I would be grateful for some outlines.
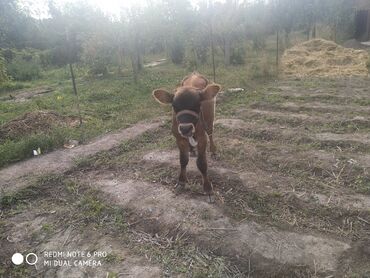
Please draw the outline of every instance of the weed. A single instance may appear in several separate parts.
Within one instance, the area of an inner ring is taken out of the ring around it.
[[[52,233],[54,230],[54,226],[51,224],[45,223],[47,224],[43,224],[41,228],[42,230],[43,231],[48,234]]]
[[[123,259],[120,255],[112,253],[110,253],[103,259],[107,262],[110,263],[114,263],[121,262]]]

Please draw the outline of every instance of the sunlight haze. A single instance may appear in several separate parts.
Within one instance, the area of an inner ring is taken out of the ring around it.
[[[127,8],[140,6],[144,6],[148,3],[158,1],[142,0],[103,0],[105,1],[97,0],[54,0],[54,3],[59,7],[69,3],[83,2],[88,4],[101,10],[106,14],[109,14],[115,17],[119,17],[120,11]],[[36,18],[44,18],[49,17],[48,10],[48,0],[21,0],[20,5],[31,13],[32,16]],[[191,0],[192,5],[197,5],[201,0]],[[225,2],[222,0],[214,1],[217,2]]]

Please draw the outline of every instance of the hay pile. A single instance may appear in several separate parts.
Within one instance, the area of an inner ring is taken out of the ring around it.
[[[295,46],[290,49],[286,50],[283,56],[282,61],[283,70],[286,75],[291,75],[300,77],[307,76],[335,76],[358,75],[367,75],[366,61],[368,60],[369,55],[366,51],[347,48],[345,48],[331,41],[327,41],[322,39],[314,39]]]
[[[0,127],[0,141],[8,139],[15,139],[29,134],[41,132],[46,132],[50,130],[56,126],[68,126],[73,127],[79,125],[79,121],[77,117],[70,117],[62,116],[55,112],[51,111],[36,111],[32,112],[28,112],[17,118],[8,122]]]

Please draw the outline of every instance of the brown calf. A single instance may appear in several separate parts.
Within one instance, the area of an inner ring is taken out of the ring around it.
[[[180,159],[181,171],[179,177],[177,186],[183,187],[187,183],[186,169],[189,159],[189,155],[190,147],[197,147],[198,154],[197,161],[197,166],[203,177],[203,190],[210,196],[212,193],[212,186],[207,174],[207,161],[206,156],[207,138],[207,134],[209,135],[211,144],[211,151],[214,152],[215,148],[212,137],[215,105],[215,98],[217,94],[221,89],[220,85],[214,84],[209,84],[208,80],[197,73],[193,73],[182,81],[181,86],[177,88],[173,94],[163,89],[158,89],[153,91],[154,98],[161,103],[166,104],[172,104],[173,109],[172,132],[176,139],[177,144],[180,151]]]
[[[210,152],[214,155],[216,152],[216,147],[213,140],[213,133],[214,125],[215,111],[216,99],[215,97],[208,100],[203,100],[201,103],[201,108],[203,119],[203,123],[205,130],[208,135],[210,142]],[[192,73],[192,74],[184,78],[181,83],[181,86],[188,86],[204,90],[210,82],[203,76],[197,73]]]

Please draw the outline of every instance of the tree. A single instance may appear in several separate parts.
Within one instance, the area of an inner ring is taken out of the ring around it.
[[[214,15],[218,20],[214,22],[214,27],[213,31],[218,38],[219,43],[223,51],[224,55],[224,61],[225,65],[230,65],[232,50],[236,43],[240,41],[243,37],[244,26],[243,25],[241,9],[239,7],[236,1],[228,0],[223,4],[219,3],[215,4],[214,9]]]
[[[0,51],[0,84],[9,80],[9,78],[7,74],[5,64],[5,60]]]
[[[338,36],[338,30],[342,30],[342,34],[345,35],[352,32],[351,27],[353,27],[354,11],[354,2],[346,0],[327,0],[322,4],[325,4],[324,14],[323,18],[323,22],[329,26],[331,30],[333,40],[337,42]]]

